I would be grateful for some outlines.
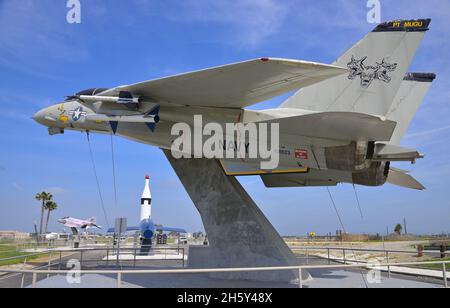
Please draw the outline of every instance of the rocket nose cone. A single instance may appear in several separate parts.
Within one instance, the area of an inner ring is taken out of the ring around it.
[[[145,179],[148,180],[150,179],[150,176],[148,175],[146,175]]]

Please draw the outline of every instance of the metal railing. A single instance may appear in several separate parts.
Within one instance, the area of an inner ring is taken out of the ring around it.
[[[377,254],[384,255],[388,264],[391,255],[396,254],[400,254],[417,255],[419,251],[393,250],[367,249],[362,248],[340,247],[325,247],[303,246],[291,246],[290,249],[294,251],[298,251],[303,252],[307,258],[315,251],[323,251],[327,252],[327,258],[329,264],[333,261],[343,261],[345,265],[348,262],[367,263],[365,261],[347,258],[347,257],[351,255],[356,256],[356,252],[368,252]],[[435,251],[423,251],[422,254],[432,256],[441,255],[443,252]],[[331,258],[331,251],[342,253],[343,258]],[[450,254],[450,252],[446,252],[445,254]]]
[[[63,258],[68,258],[78,254],[77,260],[80,262],[80,274],[93,274],[116,275],[119,287],[124,275],[163,274],[217,273],[282,271],[290,271],[294,270],[300,273],[304,270],[315,269],[366,269],[370,267],[367,261],[352,259],[347,257],[350,250],[354,255],[357,252],[368,252],[386,254],[386,262],[383,264],[377,264],[376,267],[380,269],[386,268],[390,279],[392,267],[407,266],[415,266],[438,265],[442,265],[442,277],[444,281],[444,287],[448,287],[447,275],[446,268],[450,261],[408,262],[396,263],[390,262],[390,254],[413,254],[418,252],[410,251],[390,251],[382,250],[335,247],[290,247],[295,251],[302,250],[306,252],[307,265],[302,266],[280,267],[252,268],[201,269],[185,269],[185,262],[186,252],[184,247],[175,248],[161,247],[154,248],[152,251],[165,251],[166,258],[139,260],[140,248],[136,247],[128,248],[121,248],[121,254],[132,254],[134,258],[127,260],[120,260],[120,262],[131,264],[135,268],[140,261],[163,261],[167,260],[167,251],[176,251],[178,256],[182,254],[182,260],[171,259],[174,261],[182,261],[182,269],[160,270],[89,270],[83,269],[83,264],[85,269],[91,262],[98,266],[102,262],[107,266],[111,263],[116,263],[115,259],[110,260],[109,256],[117,256],[117,249],[114,247],[106,247],[104,248],[93,248],[66,250],[53,250],[2,259],[0,261],[23,260],[24,266],[30,258],[42,256],[48,256],[48,261],[33,261],[41,265],[39,268],[35,268],[31,270],[14,270],[0,269],[0,273],[11,274],[14,276],[22,275],[21,286],[23,289],[25,280],[25,275],[33,275],[32,286],[36,288],[36,284],[38,275],[57,275],[66,274],[74,271],[70,270],[62,270],[63,264]],[[316,251],[323,251],[327,251],[328,259],[328,265],[309,265],[310,256]],[[331,251],[340,251],[343,255],[343,259],[335,258],[331,258]],[[86,256],[87,252],[99,254],[101,259]],[[303,282],[300,274],[299,286],[303,288]],[[331,263],[332,261],[342,263],[333,265]],[[58,270],[52,270],[53,267],[58,268]]]
[[[299,279],[298,284],[299,288],[303,288],[305,281],[303,280],[302,273],[304,270],[337,269],[366,269],[367,265],[355,264],[350,265],[333,265],[311,266],[297,266],[275,267],[240,268],[212,269],[181,269],[159,270],[81,270],[77,272],[81,275],[91,274],[104,275],[116,275],[117,288],[122,288],[123,275],[141,275],[164,274],[190,274],[213,273],[225,273],[248,272],[292,271],[297,271],[299,274]],[[72,270],[0,270],[2,272],[12,274],[32,275],[32,288],[37,288],[37,281],[38,275],[62,275],[73,274]],[[380,264],[371,269],[376,269],[384,267],[395,266],[409,266],[421,264],[422,265],[442,265],[443,279],[443,284],[444,288],[448,288],[448,282],[446,268],[447,264],[450,264],[450,261],[437,261],[433,262],[417,262],[395,263],[390,263]]]
[[[72,256],[78,254],[78,259],[82,268],[90,263],[94,263],[98,264],[103,261],[106,266],[118,261],[115,257],[119,256],[119,263],[132,263],[133,267],[136,267],[138,263],[152,261],[181,261],[183,269],[185,267],[186,255],[186,249],[183,247],[147,247],[143,246],[142,248],[151,248],[150,252],[154,253],[158,253],[162,256],[161,258],[145,259],[138,258],[145,255],[141,254],[141,247],[128,247],[120,248],[120,252],[116,247],[94,248],[88,248],[70,249],[63,250],[53,249],[35,253],[29,253],[22,255],[0,259],[0,263],[5,262],[19,260],[24,260],[23,265],[25,266],[31,263],[44,263],[43,261],[35,260],[40,257],[47,256],[48,264],[51,264],[52,260],[56,260],[59,259],[59,263],[52,264],[53,266],[58,265],[61,269],[62,259],[65,257]],[[85,257],[87,253],[104,253],[104,258],[98,258],[90,259]],[[178,259],[168,258],[174,254],[168,253],[174,251],[180,258]],[[124,255],[131,255],[132,259],[120,259]]]

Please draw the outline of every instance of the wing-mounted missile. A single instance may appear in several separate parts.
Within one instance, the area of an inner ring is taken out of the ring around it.
[[[143,97],[139,96],[134,96],[130,91],[118,91],[112,92],[105,89],[89,89],[67,97],[66,101],[77,101],[81,104],[93,110],[96,114],[88,114],[86,117],[87,120],[98,122],[109,122],[115,135],[118,129],[119,123],[123,122],[130,123],[145,123],[150,130],[154,132],[156,128],[156,124],[160,121],[159,114],[160,108],[158,104],[147,102],[143,105]]]
[[[110,96],[91,94],[88,92],[81,92],[75,95],[70,96],[66,97],[66,101],[70,101],[75,100],[79,102],[84,105],[92,104],[97,103],[115,103],[120,105],[125,106],[131,109],[138,109],[139,105],[142,100],[142,97],[138,97],[134,96],[131,92],[125,91],[120,91],[118,96]]]
[[[99,122],[109,122],[114,134],[116,134],[118,129],[119,123],[142,123],[146,124],[149,129],[153,132],[155,131],[156,127],[160,120],[159,114],[160,108],[159,104],[153,108],[149,111],[144,114],[126,115],[121,115],[93,114],[88,114],[86,117],[87,120]]]
[[[118,96],[112,96],[90,95],[81,95],[77,96],[79,99],[85,102],[89,102],[93,103],[98,102],[109,102],[127,105],[128,104],[138,105],[141,101],[142,97],[134,97],[131,92],[123,91],[121,91]]]

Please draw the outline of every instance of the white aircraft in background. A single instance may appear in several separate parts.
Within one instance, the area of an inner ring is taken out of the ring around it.
[[[59,234],[57,233],[51,232],[53,233],[48,233],[45,235],[45,239],[48,241],[55,241],[59,238]]]
[[[62,224],[66,227],[73,229],[81,229],[86,230],[92,228],[96,228],[101,229],[101,227],[97,225],[96,220],[96,218],[90,218],[86,220],[83,220],[70,217],[65,217],[58,220],[58,222]]]

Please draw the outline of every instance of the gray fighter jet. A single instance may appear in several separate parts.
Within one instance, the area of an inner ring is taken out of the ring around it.
[[[102,228],[97,225],[96,218],[90,218],[86,220],[83,220],[70,217],[65,217],[58,220],[59,223],[64,225],[66,227],[73,229],[73,228],[86,230],[90,228],[96,228],[100,229]]]
[[[61,134],[67,129],[95,133],[110,133],[167,150],[173,149],[174,136],[172,131],[175,124],[182,122],[193,128],[197,117],[201,115],[204,124],[210,123],[273,124],[279,124],[279,143],[276,150],[280,160],[276,168],[268,169],[261,166],[262,158],[233,157],[217,158],[228,176],[259,175],[267,187],[336,186],[339,182],[368,186],[380,186],[389,183],[413,189],[425,189],[408,172],[392,167],[391,162],[405,161],[414,163],[424,156],[416,150],[402,147],[400,143],[436,75],[428,73],[408,73],[408,69],[430,24],[431,19],[394,21],[380,25],[330,65],[303,61],[272,58],[262,58],[134,84],[109,88],[97,88],[79,92],[63,102],[40,111],[33,117],[37,122],[48,127],[50,135]],[[298,89],[302,89],[276,109],[253,111],[244,108]],[[196,145],[182,150],[194,157],[205,157]],[[220,147],[228,151],[228,141],[236,137],[225,133]],[[259,141],[259,136],[257,140],[248,139],[243,152]]]

